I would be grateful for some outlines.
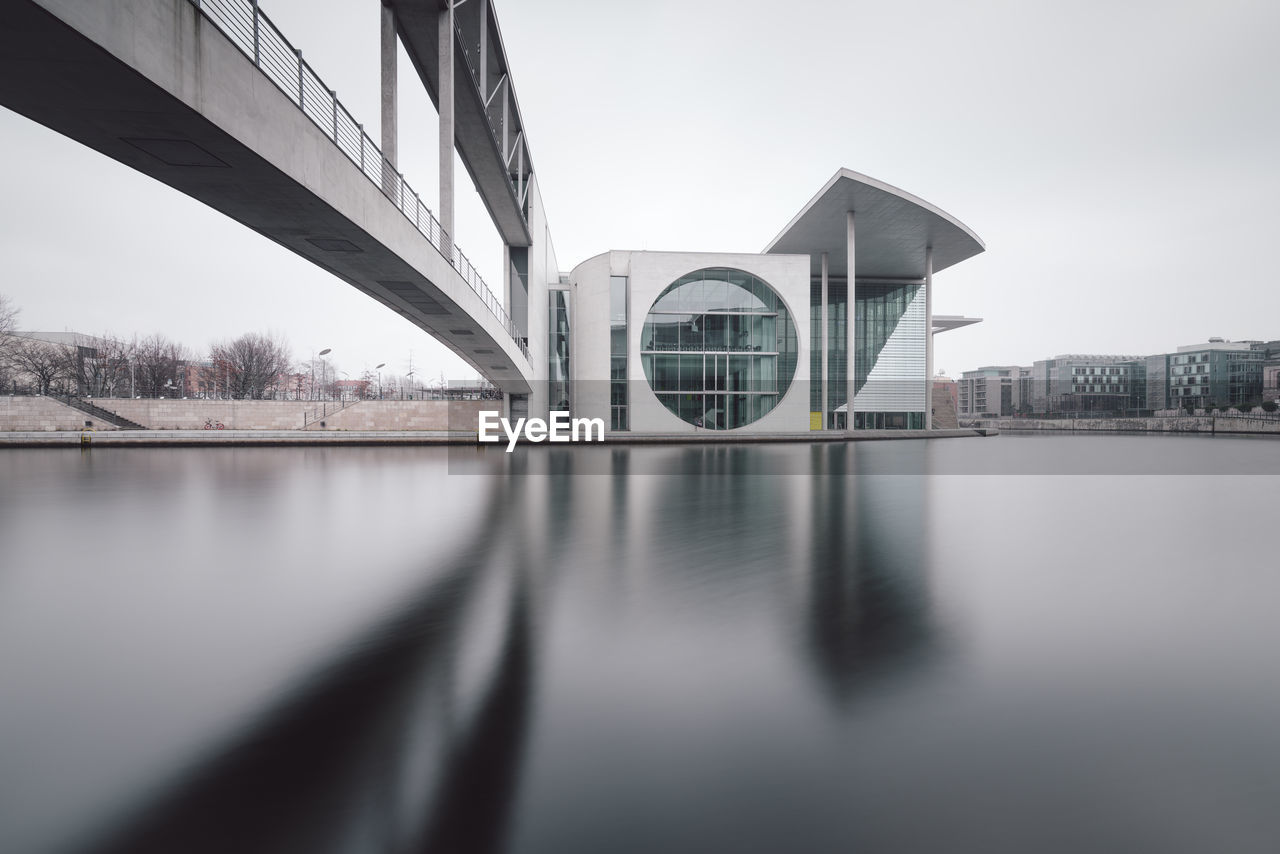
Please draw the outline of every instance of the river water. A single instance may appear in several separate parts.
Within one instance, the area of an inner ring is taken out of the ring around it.
[[[299,448],[12,450],[0,452],[0,852],[555,852],[1268,852],[1280,845],[1280,572],[1276,556],[1280,442],[1235,437],[1038,436],[824,445],[587,447],[565,449]]]

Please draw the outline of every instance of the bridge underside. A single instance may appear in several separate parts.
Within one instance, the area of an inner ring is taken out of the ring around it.
[[[474,289],[386,195],[279,88],[185,0],[39,0],[10,0],[0,4],[0,104],[195,198],[327,270],[429,332],[509,394],[529,393],[532,367],[504,325]]]

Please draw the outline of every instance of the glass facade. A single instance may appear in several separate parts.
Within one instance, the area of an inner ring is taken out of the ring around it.
[[[828,401],[827,412],[831,413],[845,403],[847,385],[847,288],[844,281],[828,281]],[[821,376],[821,278],[814,278],[811,282],[811,359],[810,412],[821,412]]]
[[[754,422],[772,410],[790,386],[795,372],[798,350],[796,331],[785,304],[769,284],[745,271],[726,268],[706,268],[682,277],[660,293],[646,318],[641,341],[641,359],[646,378],[662,404],[685,422],[710,429],[733,429]]]
[[[551,410],[571,411],[569,360],[569,294],[562,290],[549,290],[548,295],[548,316],[549,328],[548,351],[549,405]]]
[[[627,346],[629,311],[628,277],[611,276],[610,281],[610,348],[611,368],[610,379],[611,430],[629,430],[629,405],[627,379]]]
[[[854,429],[924,429],[924,411],[906,406],[909,400],[922,407],[925,386],[923,308],[915,302],[922,285],[857,283],[854,320],[856,409],[872,409],[884,411],[854,412]],[[835,411],[847,404],[848,340],[848,293],[847,280],[828,278],[828,332],[827,429],[844,428],[846,414]],[[821,399],[821,277],[811,278],[811,370],[810,409],[813,414],[822,412]],[[896,329],[907,319],[920,328],[899,346],[885,348]],[[870,376],[879,363],[885,362],[884,379],[878,382]],[[866,388],[870,378],[874,388]]]
[[[920,289],[921,285],[900,285],[858,284],[856,288],[855,337],[855,394],[860,393],[866,385],[870,374],[883,354],[887,343]],[[919,347],[923,351],[924,342],[922,338]],[[923,370],[919,374],[923,381]]]

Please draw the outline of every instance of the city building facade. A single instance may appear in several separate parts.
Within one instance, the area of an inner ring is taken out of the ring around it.
[[[1068,354],[1034,362],[1031,368],[1029,410],[1038,413],[1124,412],[1145,408],[1146,395],[1146,363],[1142,357],[1125,355],[1090,355]]]
[[[1177,352],[1168,355],[1168,399],[1170,408],[1199,409],[1211,406],[1230,406],[1262,401],[1263,368],[1266,352],[1253,346],[1256,342],[1234,342],[1212,337],[1207,343],[1177,347]]]
[[[1024,385],[1019,381],[1030,369],[1017,366],[985,366],[963,373],[957,384],[957,404],[959,417],[1012,416],[1022,411]]]

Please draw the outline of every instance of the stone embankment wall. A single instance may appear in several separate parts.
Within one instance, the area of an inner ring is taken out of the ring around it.
[[[1066,419],[986,419],[972,423],[983,426],[995,426],[1002,432],[1035,431],[1192,433],[1213,434],[1280,434],[1280,419],[1268,417],[1232,416],[1185,416],[1161,418]]]
[[[308,425],[308,430],[392,431],[460,431],[475,432],[478,427],[478,414],[481,409],[502,410],[502,401],[385,401],[363,401],[322,419],[325,426],[321,428],[319,424]]]
[[[476,430],[479,409],[502,409],[502,401],[358,401],[334,413],[335,403],[324,404],[310,401],[194,400],[146,399],[95,399],[94,403],[106,410],[117,413],[150,429],[203,429],[206,421],[220,422],[229,430],[302,430],[316,430],[429,431]]]
[[[262,429],[285,430],[302,428],[305,414],[322,405],[306,401],[202,400],[150,399],[94,399],[94,403],[105,410],[116,413],[149,429],[202,429],[206,421],[222,422],[227,429]]]
[[[38,396],[0,396],[0,431],[32,431],[37,432],[78,431],[84,429],[87,421],[92,430],[98,431],[118,429],[113,425],[108,424],[95,417],[48,397]]]

